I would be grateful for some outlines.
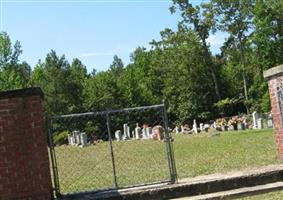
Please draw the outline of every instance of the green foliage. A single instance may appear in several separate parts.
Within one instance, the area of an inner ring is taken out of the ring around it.
[[[50,115],[89,111],[158,104],[165,98],[168,102],[168,113],[171,123],[188,123],[194,119],[201,121],[206,121],[224,116],[230,116],[256,110],[260,112],[270,112],[270,103],[267,84],[263,77],[263,71],[282,63],[283,41],[283,2],[278,0],[240,1],[224,2],[220,0],[213,0],[195,5],[186,0],[173,0],[170,9],[172,13],[180,15],[177,30],[165,29],[160,32],[161,37],[159,41],[152,40],[150,50],[138,46],[131,56],[131,63],[125,66],[121,58],[115,55],[113,61],[108,70],[99,72],[94,69],[88,75],[86,68],[78,58],[69,63],[63,55],[59,57],[53,49],[43,60],[38,62],[31,73],[31,67],[25,62],[20,62],[19,57],[22,52],[20,43],[16,41],[13,45],[7,33],[0,33],[0,90],[5,90],[33,86],[38,86],[42,88],[45,94],[44,106],[46,113]],[[212,55],[210,45],[208,41],[209,37],[217,31],[224,32],[228,35],[219,55]],[[85,128],[89,136],[96,135],[96,127],[89,123]]]
[[[20,42],[16,41],[13,47],[11,40],[7,33],[3,32],[0,32],[0,91],[7,90],[17,89],[29,86],[29,82],[31,70],[30,66],[25,62],[20,63],[19,61],[19,57],[22,52]]]
[[[85,133],[87,134],[88,138],[93,138],[95,137],[100,138],[101,135],[98,134],[100,133],[99,130],[100,130],[98,126],[93,123],[92,121],[88,121],[86,124],[85,128],[84,129]]]
[[[68,131],[65,131],[56,133],[55,134],[53,137],[53,141],[55,145],[59,145],[68,144],[68,135],[71,133]]]

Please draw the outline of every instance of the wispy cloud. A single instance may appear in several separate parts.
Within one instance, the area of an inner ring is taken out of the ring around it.
[[[94,52],[96,51],[90,52],[85,52],[80,54],[80,57],[83,58],[101,57],[104,57],[118,55],[127,55],[127,56],[134,51],[135,48],[124,45],[119,45],[119,47],[113,48],[113,49],[100,52]]]
[[[224,33],[217,33],[214,35],[210,35],[207,40],[208,43],[212,46],[218,46],[222,45],[225,41],[226,36],[225,35]]]

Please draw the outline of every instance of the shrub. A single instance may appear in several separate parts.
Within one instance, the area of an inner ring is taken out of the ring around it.
[[[60,132],[56,133],[53,139],[53,141],[55,145],[59,145],[68,144],[68,135],[71,133],[68,131],[62,131],[64,132]]]

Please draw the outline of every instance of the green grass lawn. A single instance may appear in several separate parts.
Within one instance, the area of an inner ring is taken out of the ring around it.
[[[202,134],[193,136],[179,135],[175,139],[174,146],[177,169],[179,178],[195,176],[242,169],[278,163],[275,141],[272,129],[266,129],[264,130],[249,130],[240,132],[234,131],[222,133],[220,135],[211,137],[208,135],[202,135]]]
[[[239,200],[282,200],[283,198],[283,191],[275,191],[277,192],[272,192],[258,195],[242,198],[237,199]]]
[[[278,163],[273,130],[269,129],[264,130],[235,132],[224,132],[219,135],[213,136],[210,134],[186,135],[173,135],[174,139],[174,148],[178,177],[183,178],[228,171],[237,170]],[[56,147],[56,151],[60,181],[61,191],[63,193],[78,192],[110,188],[114,186],[113,181],[113,173],[108,141],[84,148],[69,146]],[[164,142],[148,140],[135,140],[131,141],[114,141],[113,145],[115,158],[117,181],[119,187],[165,180],[169,180],[169,171],[167,163],[166,151],[166,147]]]

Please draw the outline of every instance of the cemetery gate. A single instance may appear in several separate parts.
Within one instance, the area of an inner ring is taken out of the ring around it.
[[[171,134],[168,129],[168,122],[165,104],[151,106],[102,111],[58,116],[50,117],[48,121],[49,142],[50,156],[52,167],[52,171],[54,191],[57,197],[74,193],[108,190],[162,183],[174,183],[177,178],[175,163],[174,158]]]

